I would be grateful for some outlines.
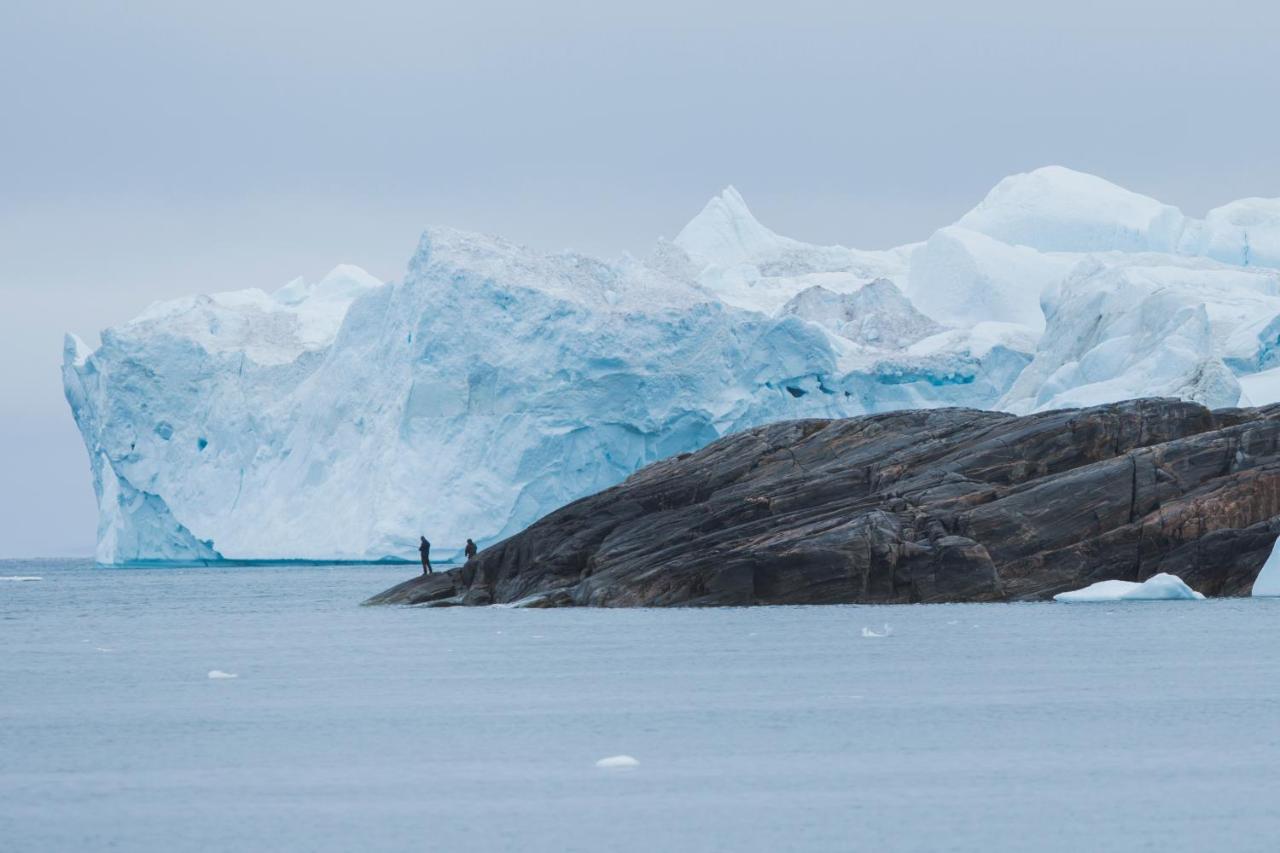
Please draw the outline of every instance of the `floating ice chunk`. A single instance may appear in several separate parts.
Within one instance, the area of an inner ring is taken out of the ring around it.
[[[44,579],[39,576],[0,576],[0,581],[12,581],[19,582],[40,581]]]
[[[892,635],[892,628],[886,623],[881,631],[877,631],[869,627],[862,627],[862,636],[865,638],[880,638],[887,637]]]
[[[1141,583],[1116,580],[1101,581],[1082,589],[1061,593],[1053,597],[1055,601],[1072,603],[1089,602],[1106,602],[1140,600],[1203,600],[1204,596],[1189,587],[1179,577],[1166,573],[1160,573]]]
[[[634,757],[627,755],[616,755],[600,759],[596,763],[596,768],[609,769],[632,769],[639,766],[639,761]]]
[[[1270,555],[1264,564],[1253,584],[1251,594],[1255,597],[1280,597],[1280,537],[1278,537]]]
[[[230,673],[215,669],[208,672],[208,679],[231,679],[238,678],[238,674]]]

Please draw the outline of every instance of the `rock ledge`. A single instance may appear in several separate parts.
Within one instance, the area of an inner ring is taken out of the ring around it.
[[[1105,579],[1140,581],[1167,571],[1209,596],[1246,595],[1280,531],[1280,406],[1213,411],[1173,399],[1144,399],[1080,410],[1066,410],[1025,416],[963,409],[916,410],[848,419],[787,421],[730,435],[701,450],[649,465],[616,487],[569,504],[480,554],[465,567],[405,582],[370,599],[369,604],[564,606],[687,606],[1036,600]]]

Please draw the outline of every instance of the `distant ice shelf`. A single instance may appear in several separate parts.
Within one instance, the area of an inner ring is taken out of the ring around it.
[[[89,453],[99,511],[97,560],[107,564],[264,560],[357,561],[416,558],[417,536],[425,532],[442,558],[460,549],[467,536],[486,546],[575,498],[614,485],[648,462],[699,448],[725,433],[781,418],[841,417],[907,408],[957,406],[1027,412],[1152,395],[1175,396],[1217,407],[1280,401],[1280,200],[1248,199],[1217,208],[1201,220],[1096,177],[1053,166],[1004,179],[968,214],[917,243],[876,251],[810,244],[776,234],[757,220],[733,187],[716,196],[672,241],[660,240],[647,257],[605,261],[572,253],[545,254],[500,239],[441,227],[427,229],[400,280],[384,283],[355,266],[341,265],[317,282],[296,280],[273,292],[247,289],[156,303],[131,322],[104,331],[96,349],[69,335],[64,350],[63,387]]]

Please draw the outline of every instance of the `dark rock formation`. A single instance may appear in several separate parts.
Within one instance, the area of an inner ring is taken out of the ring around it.
[[[406,582],[371,599],[369,603],[640,606],[1037,600],[1102,579],[1140,580],[1168,571],[1210,596],[1247,594],[1280,529],[1280,407],[1214,411],[1176,400],[1150,399],[1024,416],[961,409],[910,411],[850,419],[783,422],[729,436],[700,451],[652,464],[616,487],[570,504],[484,552],[463,568]]]

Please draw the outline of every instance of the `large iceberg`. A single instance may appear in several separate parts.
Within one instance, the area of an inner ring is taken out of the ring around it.
[[[567,501],[615,484],[648,461],[693,450],[730,431],[781,418],[845,416],[903,408],[957,405],[1024,412],[1162,393],[1220,406],[1280,400],[1280,203],[1253,198],[1220,207],[1201,220],[1092,176],[1052,167],[1005,179],[973,211],[919,243],[879,252],[810,244],[778,235],[757,221],[732,187],[716,197],[671,241],[660,240],[648,257],[607,262],[571,253],[545,254],[498,239],[439,227],[426,231],[401,280],[384,284],[355,267],[341,266],[319,282],[295,281],[272,293],[251,289],[158,303],[129,323],[104,331],[97,350],[68,335],[63,371],[66,394],[88,449],[99,506],[98,561],[105,563],[274,559],[367,560],[413,557],[419,532],[427,534],[446,555],[470,536],[483,545],[510,534]]]

